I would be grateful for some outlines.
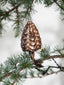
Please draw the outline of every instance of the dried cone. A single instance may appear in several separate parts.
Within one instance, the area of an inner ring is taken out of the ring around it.
[[[32,21],[28,21],[23,31],[21,41],[21,46],[23,51],[28,51],[32,53],[32,56],[34,56],[34,51],[35,51],[41,48],[41,39],[39,35],[39,33],[36,27]],[[32,57],[32,59],[33,59],[33,58]]]

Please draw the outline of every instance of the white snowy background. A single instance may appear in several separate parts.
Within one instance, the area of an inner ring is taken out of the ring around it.
[[[61,20],[60,21],[61,14],[60,16],[59,10],[58,12],[55,5],[51,6],[53,7],[45,8],[43,4],[36,4],[35,6],[35,10],[37,10],[37,12],[32,14],[32,21],[34,22],[38,29],[42,40],[43,47],[45,47],[45,45],[50,46],[52,50],[53,48],[54,50],[54,47],[58,45],[62,46],[63,44],[62,40],[64,39],[64,33],[63,24]],[[16,56],[16,54],[20,54],[21,53],[21,49],[20,45],[21,41],[20,43],[20,37],[16,38],[14,38],[14,32],[11,27],[12,26],[12,22],[8,22],[6,25],[6,28],[5,28],[7,32],[4,33],[2,37],[0,37],[0,63],[3,63],[7,58],[7,57],[11,56],[15,54]],[[25,80],[24,85],[52,85],[50,84],[55,85],[63,85],[64,83],[64,73],[57,73],[59,74],[54,74],[43,78],[33,79],[26,79],[26,82]],[[5,25],[5,22],[4,23]],[[63,63],[63,60],[62,61]]]

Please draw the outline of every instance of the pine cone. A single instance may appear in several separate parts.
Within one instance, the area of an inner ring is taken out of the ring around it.
[[[26,51],[33,52],[41,48],[41,39],[39,35],[39,33],[36,27],[32,21],[28,21],[23,31],[21,41],[21,46],[23,51]]]

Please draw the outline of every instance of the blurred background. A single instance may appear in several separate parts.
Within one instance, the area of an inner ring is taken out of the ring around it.
[[[61,16],[59,11],[57,11],[57,9],[55,5],[52,5],[52,7],[45,8],[43,4],[35,4],[34,9],[35,7],[36,12],[32,13],[32,20],[35,24],[37,28],[39,31],[41,38],[43,47],[47,46],[51,46],[50,47],[52,51],[56,46],[60,46],[61,48],[63,46],[64,36],[64,27],[63,29],[64,24],[62,20],[61,22]],[[22,42],[20,41],[21,37],[14,38],[14,32],[11,27],[13,23],[14,22],[8,21],[10,22],[7,22],[5,30],[8,32],[5,32],[2,36],[1,38],[0,36],[0,63],[6,62],[4,61],[8,58],[6,57],[9,57],[13,55],[20,54],[22,52],[20,44]],[[55,85],[63,85],[64,83],[64,73],[57,73],[59,74],[54,74],[49,76],[43,77],[45,78],[30,79],[26,79],[26,82],[25,80],[24,85],[52,85],[50,84]],[[59,61],[61,62],[62,61],[63,63],[63,60]],[[5,22],[4,23],[5,25]]]

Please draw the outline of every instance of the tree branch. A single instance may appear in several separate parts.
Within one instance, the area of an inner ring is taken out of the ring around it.
[[[16,8],[16,12],[17,16],[16,15],[17,19],[17,22],[16,20],[17,24],[17,36],[18,36],[20,32],[19,27],[20,22],[19,17],[19,13],[18,8]]]
[[[12,75],[13,71],[11,72],[10,72],[6,74],[2,77],[0,78],[0,82],[1,81],[7,77],[11,75]],[[24,69],[22,68],[18,71],[20,72]]]
[[[59,8],[61,8],[64,12],[64,8],[58,4],[57,0],[53,0]]]
[[[39,76],[27,77],[25,78],[41,78],[46,77],[53,74],[57,74],[61,71],[55,71],[57,72],[52,71],[51,73],[47,73],[46,75]]]
[[[13,8],[6,12],[2,14],[0,14],[0,16],[1,18],[2,16],[1,21],[3,20],[5,15],[8,14],[20,6],[20,4],[17,5],[13,7]]]
[[[6,12],[2,14],[0,14],[0,16],[2,16],[8,14],[20,6],[20,4],[17,5],[13,7],[13,8]]]
[[[63,56],[59,55],[54,55],[49,57],[48,57],[43,60],[44,61],[49,59],[60,58],[64,58]]]
[[[64,58],[63,56],[59,55],[54,55],[52,56],[51,56],[43,60],[44,61],[49,59],[58,58]],[[4,79],[9,76],[13,73],[13,72],[13,71],[6,74],[2,77],[0,78],[1,82],[3,78]],[[49,69],[50,68],[52,67],[53,68],[59,68],[59,67],[49,66],[47,72]],[[22,68],[18,71],[20,72],[24,69]],[[64,67],[60,67],[63,69],[61,70],[64,71]],[[55,71],[54,73],[56,73]],[[34,63],[33,64],[34,66]],[[18,73],[18,75],[19,75],[19,74]],[[49,75],[50,75],[50,74],[49,73]]]
[[[32,0],[32,2],[28,8],[27,9],[25,13],[25,18],[31,8],[34,0]]]

